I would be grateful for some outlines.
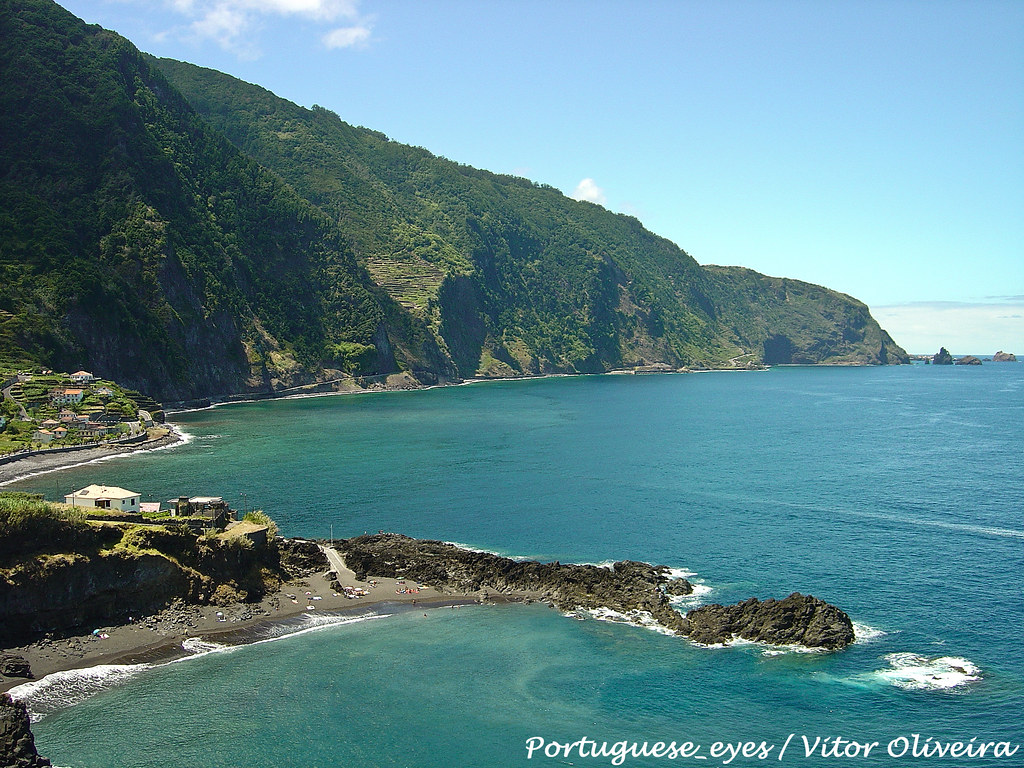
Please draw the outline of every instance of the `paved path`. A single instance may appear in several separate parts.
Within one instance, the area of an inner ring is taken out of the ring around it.
[[[28,417],[27,412],[23,405],[14,399],[11,393],[11,390],[14,385],[13,384],[1,390],[3,398],[12,400],[19,407],[20,411],[19,418],[25,421]]]
[[[355,582],[355,573],[348,569],[345,565],[339,553],[332,547],[322,545],[318,545],[321,550],[326,556],[330,564],[331,568],[337,575],[339,580],[347,579]]]

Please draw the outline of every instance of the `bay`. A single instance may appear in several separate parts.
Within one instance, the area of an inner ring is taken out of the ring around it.
[[[800,734],[881,742],[859,765],[891,765],[885,746],[898,737],[1022,742],[1019,712],[1024,711],[1024,655],[1014,637],[1022,623],[1020,574],[1024,571],[1024,508],[1021,498],[1024,365],[972,367],[778,368],[762,373],[581,377],[490,383],[414,392],[351,395],[241,404],[174,416],[191,438],[185,446],[43,475],[16,485],[54,498],[92,482],[121,485],[155,501],[196,494],[223,495],[236,506],[261,507],[277,520],[284,534],[328,538],[386,529],[534,559],[598,563],[631,557],[691,570],[715,603],[809,591],[846,609],[860,626],[862,640],[839,654],[804,654],[748,645],[710,650],[638,627],[595,621],[572,621],[541,605],[444,609],[334,626],[153,669],[133,670],[129,680],[36,723],[38,744],[59,765],[359,765],[433,766],[611,764],[610,758],[527,756],[526,739],[699,742],[752,740],[780,747],[790,733],[797,736],[784,761],[828,765],[840,758],[803,758]],[[631,759],[627,764],[664,766],[687,760]],[[1014,765],[1005,759],[980,759],[972,764]],[[738,756],[732,765],[763,763]],[[927,764],[957,764],[934,756]]]

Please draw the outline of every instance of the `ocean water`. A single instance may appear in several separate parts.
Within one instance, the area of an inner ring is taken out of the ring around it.
[[[55,497],[92,482],[122,485],[156,501],[186,494],[223,495],[236,505],[263,508],[288,536],[341,537],[384,529],[530,558],[597,563],[632,557],[688,570],[701,590],[687,605],[809,592],[845,608],[858,626],[859,641],[840,653],[809,653],[745,643],[711,649],[601,615],[578,622],[542,605],[447,608],[354,620],[319,617],[301,632],[234,649],[197,643],[192,657],[168,665],[109,668],[63,675],[20,690],[39,719],[34,727],[40,751],[60,766],[266,766],[803,765],[1024,766],[1024,654],[1018,637],[1024,621],[1024,504],[1021,499],[1024,410],[1024,364],[973,367],[779,368],[757,373],[581,377],[481,384],[453,388],[242,404],[176,416],[191,440],[184,446],[34,477],[14,486]],[[690,753],[614,757],[625,746],[693,742]],[[955,740],[986,756],[942,754]]]

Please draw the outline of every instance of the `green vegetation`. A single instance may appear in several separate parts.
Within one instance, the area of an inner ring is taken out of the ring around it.
[[[277,524],[263,510],[253,510],[245,514],[243,518],[243,522],[249,522],[258,525],[268,527],[268,537],[272,538],[277,535],[278,531]]]
[[[352,126],[324,108],[303,109],[265,90],[214,71],[171,60],[153,61],[208,122],[340,224],[373,278],[404,307],[425,318],[464,376],[603,370],[663,361],[673,365],[728,366],[737,356],[755,364],[774,351],[770,338],[791,337],[808,362],[884,362],[888,353],[899,359],[902,353],[875,324],[862,305],[833,291],[790,280],[781,294],[770,279],[739,268],[703,268],[672,243],[645,230],[637,220],[566,198],[557,190],[522,179],[474,169],[392,141],[378,132]]]
[[[148,400],[112,381],[100,380],[78,383],[73,382],[69,374],[44,371],[36,367],[33,372],[0,370],[0,381],[11,382],[0,399],[0,415],[6,420],[0,430],[0,454],[29,449],[65,447],[115,439],[132,433],[127,422],[139,423],[139,403],[149,405],[158,417],[162,418],[159,404]],[[77,402],[59,402],[59,394],[69,389],[81,391],[81,400]],[[44,438],[40,436],[42,430],[49,434]]]
[[[677,366],[719,366],[772,359],[885,362],[904,356],[856,301],[827,290],[789,280],[781,293],[771,279],[741,270],[702,267],[676,245],[645,230],[637,220],[569,199],[553,188],[464,166],[347,123],[324,108],[304,109],[225,75],[178,62],[151,59],[114,33],[84,24],[49,0],[0,0],[3,140],[0,144],[0,367],[43,365],[65,370],[88,368],[152,396],[176,400],[233,392],[264,391],[333,378],[407,371],[427,382],[470,376],[600,371],[659,362]]]
[[[272,378],[308,378],[336,362],[331,345],[353,343],[375,348],[375,355],[346,356],[339,362],[364,374],[397,370],[394,354],[419,343],[408,319],[355,261],[343,233],[320,212],[205,124],[129,42],[110,32],[87,26],[48,0],[5,0],[0,16],[0,67],[5,79],[0,98],[5,123],[0,162],[0,349],[13,350],[0,363],[17,364],[27,359],[71,370],[85,366],[147,393],[179,399],[212,392],[242,391]],[[382,327],[394,337],[391,345],[377,343]]]

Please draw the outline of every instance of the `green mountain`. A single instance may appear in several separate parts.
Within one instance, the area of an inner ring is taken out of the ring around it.
[[[323,108],[305,109],[226,75],[179,62],[150,59],[114,33],[86,25],[49,0],[0,0],[0,101],[5,119],[0,125],[0,367],[33,361],[68,370],[86,368],[155,396],[173,400],[237,392],[265,392],[310,382],[406,371],[405,381],[443,382],[465,377],[600,371],[650,363],[716,367],[759,362],[901,362],[907,358],[858,301],[820,287],[762,276],[740,268],[702,267],[674,244],[645,230],[636,219],[567,198],[554,188],[470,168],[350,125]]]
[[[84,367],[145,392],[172,399],[269,388],[347,372],[380,373],[427,366],[440,375],[453,374],[427,328],[419,327],[358,264],[342,233],[326,216],[205,123],[129,41],[98,27],[88,26],[48,0],[1,0],[0,5],[0,109],[5,118],[0,124],[0,365],[35,360],[66,371]]]

